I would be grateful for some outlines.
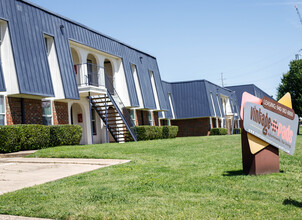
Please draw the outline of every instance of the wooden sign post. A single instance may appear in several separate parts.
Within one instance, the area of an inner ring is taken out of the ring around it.
[[[243,121],[240,121],[241,133],[242,154],[243,172],[244,174],[249,175],[258,175],[272,173],[278,173],[279,171],[279,152],[278,148],[273,147],[275,146],[270,145],[258,152],[254,154],[252,154],[248,140],[247,133],[244,129],[243,126]]]

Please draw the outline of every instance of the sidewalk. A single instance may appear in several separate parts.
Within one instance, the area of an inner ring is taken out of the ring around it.
[[[25,152],[20,152],[9,154],[0,154],[0,195],[18,190],[23,188],[30,187],[48,182],[83,173],[110,166],[122,164],[130,162],[130,160],[102,159],[96,159],[52,158],[21,158],[36,151],[27,151]],[[41,218],[32,218],[16,216],[2,215],[0,213],[0,220],[41,220]]]
[[[126,163],[131,162],[128,160],[98,159],[76,159],[54,158],[0,158],[0,195],[3,194],[21,189],[23,188],[30,187],[37,185],[71,176],[105,167]]]
[[[38,218],[24,217],[16,216],[4,215],[0,215],[0,220],[52,220],[50,219],[46,219],[42,218],[44,219]]]

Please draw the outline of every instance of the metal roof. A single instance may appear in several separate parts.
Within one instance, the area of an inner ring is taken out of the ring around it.
[[[156,109],[155,99],[153,93],[149,71],[153,71],[158,94],[159,102],[161,109],[167,109],[167,105],[165,99],[159,71],[156,59],[152,56],[89,28],[85,26],[49,11],[23,0],[0,0],[0,18],[7,20],[8,22],[19,85],[20,93],[27,94],[45,96],[54,96],[53,87],[44,42],[44,33],[54,37],[54,40],[66,99],[79,99],[79,96],[70,49],[69,40],[71,40],[95,49],[121,58],[123,62],[126,80],[128,88],[130,100],[132,106],[139,106],[134,80],[131,68],[131,64],[135,64],[137,68],[138,77],[142,93],[144,107],[148,109]]]
[[[175,115],[175,119],[186,119],[190,118],[211,117],[225,117],[223,110],[222,111],[221,95],[228,97],[230,101],[230,105],[233,113],[238,113],[238,108],[236,104],[236,99],[235,92],[225,88],[223,88],[210,82],[206,80],[196,80],[192,81],[175,82],[171,83],[163,81],[163,85],[167,101],[169,92],[171,94]],[[165,113],[166,118],[172,118],[171,110],[171,106],[169,106],[169,111]]]
[[[227,88],[236,92],[236,94],[238,106],[241,106],[242,96],[243,93],[246,92],[247,92],[257,97],[262,99],[264,96],[271,97],[270,95],[269,95],[258,87],[256,85],[252,84],[248,84],[244,85],[228,86]]]

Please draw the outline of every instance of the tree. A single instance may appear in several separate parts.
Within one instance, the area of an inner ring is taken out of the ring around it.
[[[291,94],[293,108],[296,114],[300,117],[302,117],[302,60],[292,60],[289,65],[290,69],[288,73],[284,74],[279,85],[277,89],[277,97],[278,101],[281,98],[288,92]]]

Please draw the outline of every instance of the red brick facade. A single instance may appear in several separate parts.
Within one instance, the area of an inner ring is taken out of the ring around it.
[[[24,108],[25,116],[24,114],[25,124],[41,124],[43,123],[42,118],[42,105],[41,100],[29,99],[24,99]],[[22,100],[21,98],[17,98],[7,97],[6,100],[6,115],[7,125],[20,124],[22,123]]]
[[[10,98],[6,97],[6,115],[7,125],[20,124],[22,123],[22,119],[21,104],[21,98]]]
[[[42,113],[42,101],[40,100],[28,99],[24,99],[25,115],[25,124],[43,124]]]
[[[159,126],[159,121],[158,112],[153,112],[153,125],[155,126]]]
[[[68,106],[68,103],[60,102],[58,102],[54,101],[53,104],[52,111],[53,109],[53,124],[56,125],[69,124]]]
[[[195,119],[177,120],[172,120],[171,123],[172,126],[178,126],[179,129],[177,137],[197,136],[204,136],[209,135],[210,127],[210,119],[208,118],[197,118],[199,119]]]
[[[140,110],[136,110],[135,112],[136,118],[136,124],[137,126],[144,125],[150,125],[149,120],[149,111]],[[153,125],[155,126],[159,126],[158,113],[159,112],[153,112]]]

